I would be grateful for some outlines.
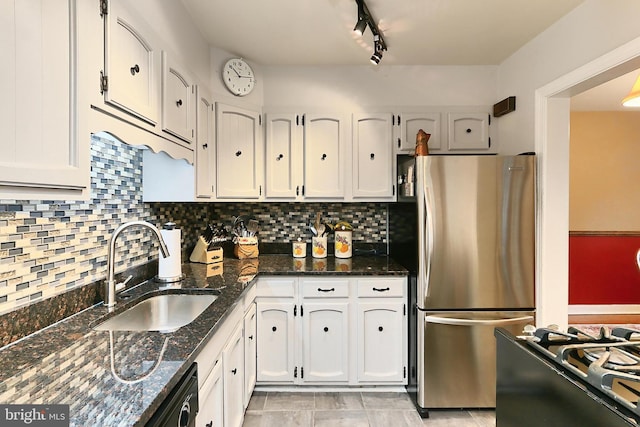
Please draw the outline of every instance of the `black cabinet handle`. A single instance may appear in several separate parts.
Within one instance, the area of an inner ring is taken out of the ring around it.
[[[318,292],[331,292],[335,291],[335,288],[327,289],[317,288]]]
[[[183,103],[181,99],[179,99],[176,103],[176,104],[178,107],[182,106]]]
[[[328,332],[328,327],[325,327],[323,328],[324,332]]]
[[[321,159],[321,160],[325,160],[327,156],[327,155],[323,153]]]
[[[132,75],[135,75],[140,72],[140,68],[138,64],[135,64],[134,66],[130,68],[130,71]]]
[[[252,335],[248,337],[250,340],[253,340],[253,335]]]
[[[208,147],[208,143],[207,145],[206,143],[202,145],[202,148],[205,149]]]
[[[242,153],[240,150],[235,153],[236,156],[240,156]]]
[[[273,326],[272,329],[273,333],[274,332],[277,330],[276,326]]]
[[[235,376],[237,372],[237,369],[235,368],[232,370],[231,371]]]
[[[281,160],[284,156],[282,155],[284,154],[279,154],[276,158],[277,161]]]
[[[213,421],[209,421],[211,422],[207,423],[205,427],[213,427]]]
[[[381,326],[380,325],[378,329],[381,333],[383,331],[383,327]]]
[[[471,133],[472,131],[469,127],[467,130],[466,128],[466,133]]]
[[[378,288],[372,287],[373,291],[380,292],[386,292],[390,290],[390,288],[389,287],[385,288]]]

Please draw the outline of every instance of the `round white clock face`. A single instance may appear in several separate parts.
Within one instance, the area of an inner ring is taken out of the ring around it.
[[[235,58],[226,62],[223,69],[222,77],[225,84],[231,93],[237,96],[244,96],[249,94],[253,89],[255,85],[255,77],[252,69],[243,59]]]

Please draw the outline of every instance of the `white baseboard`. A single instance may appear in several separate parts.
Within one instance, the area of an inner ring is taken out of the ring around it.
[[[607,314],[615,315],[630,314],[640,314],[640,305],[624,304],[612,304],[610,305],[569,305],[568,310],[568,315],[584,315]]]

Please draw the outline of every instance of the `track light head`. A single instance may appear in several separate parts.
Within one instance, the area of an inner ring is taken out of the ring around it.
[[[362,36],[367,26],[367,22],[365,19],[361,19],[359,18],[354,28],[354,32],[360,36]]]
[[[375,34],[377,35],[374,35],[374,52],[370,59],[371,63],[375,65],[379,64],[382,58],[383,50],[387,50],[383,40],[381,38],[379,34]]]
[[[382,51],[387,50],[386,44],[378,27],[375,21],[371,15],[364,1],[365,0],[355,0],[358,8],[358,19],[354,28],[354,32],[361,36],[368,26],[371,30],[374,36],[374,52],[370,59],[372,63],[376,65],[379,64],[382,58]]]

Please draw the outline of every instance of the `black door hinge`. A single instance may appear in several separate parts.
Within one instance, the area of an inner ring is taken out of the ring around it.
[[[297,367],[295,367],[294,370],[294,378],[297,378]]]
[[[104,75],[104,73],[101,69],[100,74],[100,91],[102,95],[103,93],[108,91],[108,76]]]
[[[488,148],[491,148],[491,137],[489,137],[488,140]]]
[[[300,125],[299,124],[299,115],[296,115],[296,126]]]
[[[403,304],[403,315],[406,316],[406,304]]]
[[[302,318],[303,314],[303,307],[301,304],[300,309],[300,315]]]
[[[262,115],[259,115],[259,124],[261,127],[262,123]]]
[[[488,124],[490,127],[491,123],[491,116],[492,115],[488,114]]]
[[[401,122],[401,117],[399,114],[397,117],[397,125],[400,126]]]
[[[302,121],[302,126],[305,126],[305,116],[307,115],[303,114],[302,116],[301,123]]]
[[[101,0],[99,1],[100,13],[101,17],[108,15],[108,0]]]
[[[392,185],[392,195],[395,196],[395,185]]]
[[[300,368],[301,374],[301,379],[305,378],[304,377],[304,371],[303,367]]]
[[[293,309],[294,317],[297,316],[297,307],[298,306],[294,305],[294,311]]]
[[[407,369],[405,365],[403,368],[403,378],[406,378],[407,373]]]
[[[302,196],[305,196],[305,187],[306,186],[302,185]]]

